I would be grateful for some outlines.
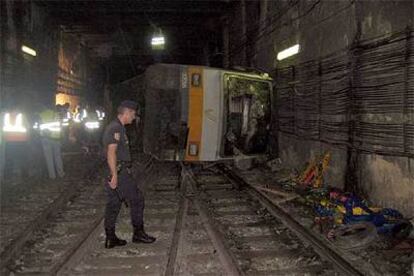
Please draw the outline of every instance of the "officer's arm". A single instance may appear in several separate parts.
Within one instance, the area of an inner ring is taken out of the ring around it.
[[[117,144],[109,144],[107,148],[107,160],[111,173],[112,176],[117,177],[117,168],[116,170],[117,164],[117,158],[116,154],[117,150]]]

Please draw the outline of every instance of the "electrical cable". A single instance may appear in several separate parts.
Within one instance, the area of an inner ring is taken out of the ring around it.
[[[254,42],[250,41],[243,41],[231,49],[229,55],[231,57],[239,53],[243,50],[246,45],[254,43],[261,40],[262,38],[272,34],[276,31],[282,28],[290,25],[294,22],[306,16],[318,5],[319,5],[320,1],[316,1],[311,7],[310,9],[303,14],[296,17],[290,20],[286,23],[278,25],[276,25],[272,22],[268,24],[261,30],[260,29],[258,35]],[[350,0],[350,3],[322,19],[314,23],[311,26],[307,27],[311,29],[315,28],[324,22],[351,8],[355,4],[355,0]],[[290,39],[290,37],[282,40],[278,40],[279,44]],[[249,49],[254,51],[253,55],[258,53],[258,49]],[[267,32],[265,32],[267,28],[272,27],[270,26],[275,26]],[[289,9],[286,11],[282,12],[281,18]]]
[[[414,122],[410,114],[414,113],[414,47],[413,41],[414,31],[406,31],[366,40],[345,52],[341,51],[318,60],[312,60],[301,63],[293,67],[278,68],[275,73],[275,79],[277,96],[276,105],[278,112],[278,130],[283,133],[303,139],[322,142],[347,147],[363,153],[373,153],[392,156],[414,157]]]

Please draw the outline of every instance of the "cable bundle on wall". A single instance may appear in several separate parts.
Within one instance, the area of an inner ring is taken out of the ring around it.
[[[296,66],[278,69],[276,73],[276,82],[277,104],[279,119],[279,131],[309,140],[320,141],[332,144],[350,147],[361,152],[374,153],[386,155],[414,157],[414,65],[413,32],[407,31],[363,42],[351,49],[339,52],[319,60],[307,61]]]
[[[312,139],[318,139],[319,135],[319,120],[320,108],[319,104],[320,90],[320,83],[318,62],[314,61],[309,61],[298,66],[296,72],[296,78],[298,82],[295,86],[294,91],[295,95],[296,127],[296,132],[300,137],[305,135]]]
[[[371,113],[380,114],[401,113],[403,109],[403,102],[405,75],[404,72],[406,69],[405,62],[406,39],[399,37],[398,38],[382,46],[373,48],[366,48],[362,46],[361,50],[357,49],[358,61],[355,70],[359,78],[358,82],[353,85],[354,91],[354,95],[356,99],[356,111],[358,114]]]
[[[348,130],[349,126],[348,121],[348,111],[350,106],[349,95],[350,90],[349,85],[350,63],[349,57],[346,52],[341,52],[335,55],[327,57],[320,62],[321,69],[321,102],[319,103],[321,107],[320,139],[324,141],[330,141],[333,143],[345,144],[348,140]]]
[[[283,130],[286,133],[295,134],[294,126],[295,118],[293,98],[294,94],[291,86],[289,83],[294,79],[292,68],[288,67],[289,68],[282,68],[277,71],[276,81],[277,87],[277,91],[278,95],[277,99],[274,103],[274,107],[278,112],[278,121],[279,129]]]

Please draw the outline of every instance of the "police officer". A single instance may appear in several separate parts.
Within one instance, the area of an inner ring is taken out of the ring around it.
[[[131,124],[136,115],[137,103],[133,101],[123,101],[118,108],[118,113],[117,118],[110,123],[106,128],[104,132],[103,139],[104,149],[106,153],[107,161],[110,171],[110,176],[106,185],[107,201],[105,213],[105,228],[106,238],[105,247],[109,248],[126,245],[126,241],[118,238],[115,233],[115,225],[121,206],[123,200],[130,204],[130,208],[131,222],[134,230],[132,242],[137,243],[153,243],[156,239],[146,234],[144,230],[143,220],[144,202],[143,194],[138,188],[130,173],[130,166],[131,158],[129,150],[129,143],[125,127],[126,124]]]
[[[61,126],[58,111],[59,107],[56,105],[55,109],[50,109],[46,108],[39,114],[41,121],[40,127],[40,131],[42,146],[50,179],[56,179],[56,173],[59,177],[63,178],[65,174],[64,171],[61,150],[61,140],[62,136],[61,131]]]

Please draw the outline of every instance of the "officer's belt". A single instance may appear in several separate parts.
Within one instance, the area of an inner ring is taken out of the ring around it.
[[[132,165],[132,163],[128,161],[118,161],[117,164],[117,172],[119,173],[125,170],[129,173],[129,169],[131,169]]]

